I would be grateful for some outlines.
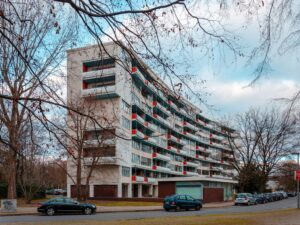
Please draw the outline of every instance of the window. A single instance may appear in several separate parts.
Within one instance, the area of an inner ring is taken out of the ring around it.
[[[194,201],[194,198],[188,195],[186,195],[187,200],[190,201]]]
[[[127,129],[130,130],[130,121],[126,118],[123,116],[122,117],[122,126]]]
[[[147,145],[142,145],[142,151],[146,152],[147,153],[152,153],[152,147],[151,147]]]
[[[140,164],[140,156],[135,154],[132,154],[132,163],[139,164]]]
[[[132,141],[132,147],[135,149],[140,150],[140,143],[135,141]]]
[[[143,157],[141,157],[141,165],[147,166],[151,166],[151,159]]]
[[[122,101],[122,109],[125,113],[129,115],[130,113],[130,105],[128,103],[123,100]]]
[[[130,177],[130,167],[128,167],[122,166],[122,176],[126,177]]]

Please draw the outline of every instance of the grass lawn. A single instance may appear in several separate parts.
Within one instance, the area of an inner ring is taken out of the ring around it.
[[[158,218],[140,219],[130,220],[108,221],[81,221],[59,222],[55,222],[55,224],[64,225],[117,225],[184,225],[296,225],[300,224],[300,211],[295,209],[288,209],[290,210],[272,211],[273,212],[252,213],[229,214],[211,215],[187,216],[178,216]],[[38,224],[43,225],[52,225],[54,222],[49,222],[27,223],[21,222],[23,223],[13,223],[16,225],[27,225],[31,224],[36,225]]]

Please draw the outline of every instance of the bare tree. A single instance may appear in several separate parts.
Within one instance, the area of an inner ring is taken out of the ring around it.
[[[65,50],[73,40],[74,34],[72,18],[62,12],[57,12],[48,1],[7,1],[5,0],[0,2],[0,16],[1,20],[0,31],[0,56],[1,76],[0,120],[3,125],[1,132],[1,142],[7,146],[6,152],[8,179],[8,198],[16,198],[16,179],[18,164],[18,158],[21,154],[22,131],[25,122],[33,119],[46,122],[47,107],[42,106],[42,99],[53,99],[59,100],[56,87],[52,85],[50,77],[54,78],[64,57]],[[62,30],[57,21],[67,26]],[[33,98],[39,99],[39,102],[33,102],[28,99]],[[50,9],[50,12],[46,8]]]
[[[249,171],[244,169],[253,166],[259,169],[261,175],[260,178],[261,185],[260,186],[260,191],[264,191],[269,177],[274,171],[280,160],[289,155],[294,145],[295,124],[295,119],[292,115],[292,108],[290,107],[285,110],[280,110],[275,108],[255,109],[251,109],[243,114],[237,115],[235,122],[237,138],[229,137],[230,148],[236,152],[235,156],[236,158],[233,164],[234,168],[238,171],[238,176],[243,177],[243,171]]]
[[[103,158],[108,157],[115,157],[115,142],[118,135],[115,132],[115,127],[112,126],[116,118],[112,117],[112,120],[108,118],[103,114],[95,109],[95,101],[81,100],[83,101],[77,100],[76,103],[71,101],[67,104],[72,108],[83,113],[84,115],[80,115],[77,113],[69,112],[67,119],[68,130],[65,148],[67,149],[68,155],[68,168],[76,166],[75,170],[71,169],[68,173],[69,178],[71,179],[76,187],[77,200],[85,200],[88,196],[88,191],[89,183],[94,171]],[[105,106],[104,104],[99,107],[105,112]],[[100,128],[95,121],[102,125]],[[91,116],[92,120],[85,115],[87,115]]]

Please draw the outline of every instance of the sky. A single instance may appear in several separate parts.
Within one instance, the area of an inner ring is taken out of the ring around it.
[[[232,54],[229,50],[219,51],[215,51],[213,60],[208,56],[203,55],[198,49],[190,49],[188,56],[191,63],[191,71],[197,75],[197,79],[206,81],[204,86],[194,87],[200,89],[207,93],[205,97],[207,104],[213,107],[208,107],[196,102],[196,103],[204,112],[214,118],[220,118],[224,116],[237,114],[245,111],[251,107],[260,107],[274,103],[274,99],[292,97],[299,89],[300,75],[299,77],[300,66],[299,51],[295,50],[280,55],[278,51],[280,40],[272,45],[272,50],[270,54],[270,66],[266,72],[263,72],[262,77],[253,85],[249,86],[255,77],[253,73],[258,64],[257,59],[248,64],[248,57],[243,57],[233,58]],[[227,9],[225,15],[217,15],[214,11],[219,9],[219,5],[210,5],[210,12],[214,13],[209,15],[206,5],[196,4],[192,7],[194,14],[207,16],[215,18],[222,18],[222,23],[227,30],[235,34],[238,38],[238,43],[242,51],[246,56],[250,55],[251,51],[261,43],[259,32],[261,22],[266,14],[268,0],[265,5],[255,17],[249,17],[247,9],[244,13],[238,12],[234,9]],[[168,38],[162,38],[163,43],[172,47],[172,39]],[[287,27],[281,31],[281,38],[285,36],[291,29]],[[181,22],[190,25],[190,21],[186,21],[184,15],[180,15]],[[168,24],[170,18],[166,17],[161,22]],[[172,53],[173,58],[177,58],[176,53]],[[196,33],[194,38],[197,39]],[[180,70],[185,68],[177,68]]]

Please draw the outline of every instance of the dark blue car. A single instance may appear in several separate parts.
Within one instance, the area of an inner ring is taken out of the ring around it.
[[[183,209],[187,210],[191,209],[200,210],[202,207],[202,201],[200,200],[195,199],[192,197],[188,195],[173,195],[171,196],[167,196],[164,200],[164,204],[163,206],[166,211],[173,210],[179,211],[179,210]]]

